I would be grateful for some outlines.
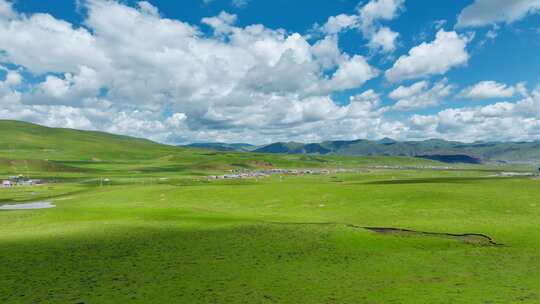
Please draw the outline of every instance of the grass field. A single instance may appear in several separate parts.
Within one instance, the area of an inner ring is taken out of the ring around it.
[[[443,164],[416,159],[375,157],[368,158],[316,157],[215,152],[181,149],[147,143],[142,154],[134,147],[125,158],[119,153],[100,151],[98,161],[85,149],[77,148],[45,157],[40,153],[42,146],[28,144],[20,154],[1,149],[0,177],[12,174],[26,174],[54,182],[39,186],[0,189],[0,204],[46,200],[52,201],[57,208],[38,210],[0,211],[0,303],[540,303],[540,180],[532,178],[491,178],[495,171],[532,169],[476,166],[458,166],[449,170],[423,169],[419,167]],[[288,168],[335,167],[358,168],[357,172],[322,175],[270,177],[259,180],[237,180],[207,181],[204,176],[233,168],[255,168],[262,164]],[[461,234],[478,233],[491,237],[498,245],[471,243],[443,235],[412,235],[380,234],[361,227],[401,228],[425,232]],[[419,168],[388,169],[374,168],[375,165],[414,166]],[[100,187],[101,177],[111,178],[110,183]],[[48,147],[60,152],[59,146]]]

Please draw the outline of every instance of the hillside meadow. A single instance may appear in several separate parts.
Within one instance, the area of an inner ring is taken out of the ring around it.
[[[35,210],[0,211],[0,303],[540,303],[540,219],[540,181],[535,177],[496,177],[502,171],[532,172],[535,168],[470,165],[447,165],[427,160],[399,157],[352,157],[238,153],[169,147],[150,142],[85,132],[75,134],[67,130],[42,130],[46,135],[32,137],[36,130],[19,129],[11,140],[1,139],[0,177],[21,174],[47,181],[41,186],[0,188],[0,205],[45,201],[53,203],[55,208]],[[270,168],[347,168],[345,172],[297,176],[273,175],[265,178],[209,181],[207,176],[241,168],[252,170]],[[94,149],[85,148],[85,136],[96,136]],[[386,230],[378,232],[368,228],[401,228],[411,232]],[[56,132],[64,132],[58,142]],[[464,236],[475,235],[474,240]]]

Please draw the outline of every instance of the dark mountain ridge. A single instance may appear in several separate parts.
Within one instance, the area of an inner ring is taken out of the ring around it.
[[[231,149],[237,151],[248,151],[260,153],[312,154],[323,155],[373,156],[407,156],[427,158],[451,163],[458,162],[464,163],[497,162],[535,162],[540,161],[540,141],[524,142],[478,142],[468,143],[438,139],[430,139],[422,141],[398,141],[388,138],[378,140],[348,140],[327,141],[316,143],[278,142],[262,146],[255,146],[244,144],[241,149]],[[204,147],[212,149],[211,144]]]
[[[250,151],[257,148],[258,147],[253,145],[242,143],[223,143],[217,142],[213,143],[209,142],[211,143],[194,143],[186,145],[184,146],[186,147],[199,148],[215,150],[220,151]]]

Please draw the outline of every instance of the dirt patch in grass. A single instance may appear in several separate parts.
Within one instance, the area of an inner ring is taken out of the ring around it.
[[[361,227],[363,228],[380,234],[402,236],[408,237],[409,236],[426,236],[439,237],[458,240],[467,243],[480,246],[501,246],[502,244],[497,243],[490,237],[486,235],[477,233],[470,233],[460,234],[446,233],[428,232],[397,228],[379,227]]]
[[[421,237],[423,236],[445,238],[460,241],[469,244],[479,246],[501,246],[504,244],[497,243],[494,239],[487,235],[478,233],[469,233],[459,234],[439,232],[433,232],[419,231],[399,228],[387,227],[372,227],[360,226],[351,224],[339,223],[286,223],[272,222],[270,224],[300,225],[332,225],[336,226],[340,225],[356,229],[365,229],[380,234],[407,237]]]

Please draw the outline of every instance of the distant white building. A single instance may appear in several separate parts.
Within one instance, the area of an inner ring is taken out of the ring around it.
[[[40,180],[35,179],[31,179],[29,180],[25,180],[18,182],[18,185],[25,186],[34,186],[42,183],[42,181]]]
[[[7,180],[3,180],[2,182],[2,186],[5,187],[12,187],[13,185],[11,181]]]

